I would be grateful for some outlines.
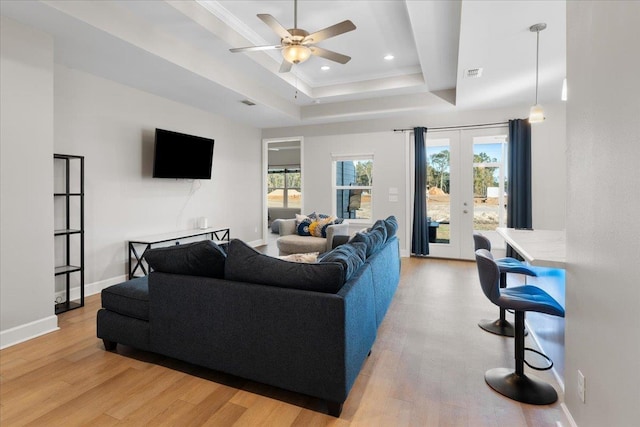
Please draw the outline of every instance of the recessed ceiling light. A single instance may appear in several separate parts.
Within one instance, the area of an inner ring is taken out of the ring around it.
[[[325,65],[321,67],[322,72],[323,71],[327,71],[330,70],[330,66]]]
[[[390,54],[386,54],[388,55],[384,56],[384,60],[385,60],[389,61],[394,59],[394,55]]]

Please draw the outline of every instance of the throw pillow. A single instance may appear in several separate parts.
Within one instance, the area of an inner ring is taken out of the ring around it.
[[[206,240],[198,242],[148,250],[144,253],[144,258],[153,270],[166,273],[219,278],[224,278],[224,274],[226,255],[223,249],[210,240]]]
[[[285,288],[290,288],[327,293],[335,293],[341,288],[345,281],[345,272],[342,264],[333,262],[312,264],[289,262],[260,253],[240,240],[234,239],[229,244],[227,260],[225,264],[225,279]]]
[[[309,215],[304,215],[298,214],[297,213],[295,214],[296,222],[297,226],[299,224],[303,221],[310,219]]]
[[[313,223],[311,219],[307,218],[303,220],[297,225],[297,231],[298,235],[303,236],[311,236],[312,234],[311,226]]]
[[[337,262],[343,265],[345,272],[345,281],[350,279],[365,261],[366,257],[366,244],[359,242],[355,242],[353,243],[347,243],[339,246],[323,255],[321,259],[319,259],[320,263],[331,262]]]
[[[292,262],[309,263],[316,263],[319,253],[319,252],[313,252],[309,253],[303,253],[293,254],[282,256],[277,257],[283,260]]]
[[[326,230],[328,226],[334,224],[335,217],[331,216],[326,216],[328,217],[321,218],[315,221],[311,226],[311,234],[316,237],[321,237],[326,238]]]

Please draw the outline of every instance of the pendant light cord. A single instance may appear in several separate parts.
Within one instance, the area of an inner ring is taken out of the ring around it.
[[[538,76],[539,70],[538,72],[539,64],[539,38],[540,30],[536,30],[537,38],[536,59],[536,86],[535,105],[539,104],[538,103]]]

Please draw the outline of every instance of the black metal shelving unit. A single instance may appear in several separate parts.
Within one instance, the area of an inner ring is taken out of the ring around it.
[[[56,160],[62,160],[64,164],[64,192],[54,192],[54,198],[62,198],[64,204],[65,228],[53,230],[55,238],[65,238],[63,264],[55,267],[55,276],[65,276],[65,296],[64,301],[55,301],[55,313],[58,314],[84,306],[84,181],[84,156],[60,154],[54,154],[54,168]],[[72,162],[78,162],[79,192],[71,192],[71,168]],[[80,295],[79,299],[71,301],[71,277],[79,274],[79,287]],[[71,201],[74,197],[78,199],[78,211],[77,227],[72,228],[71,211]],[[72,255],[71,250],[72,245],[76,245],[79,252],[77,256],[78,264],[71,264]]]

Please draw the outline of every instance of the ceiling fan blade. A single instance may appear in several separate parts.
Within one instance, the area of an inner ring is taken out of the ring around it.
[[[322,57],[338,63],[345,64],[351,60],[351,57],[329,50],[315,46],[308,47],[313,55]]]
[[[279,73],[286,73],[290,71],[293,65],[293,64],[285,60],[284,59],[279,70]]]
[[[304,39],[302,43],[316,43],[329,38],[351,31],[356,29],[356,27],[350,20],[346,20],[339,23],[326,28],[308,35]]]
[[[258,14],[257,17],[270,27],[281,39],[290,38],[291,36],[288,30],[281,25],[272,15],[266,14]]]
[[[236,48],[232,48],[228,50],[233,53],[244,52],[259,51],[270,50],[281,49],[284,47],[281,45],[267,45],[263,46],[255,46]]]

